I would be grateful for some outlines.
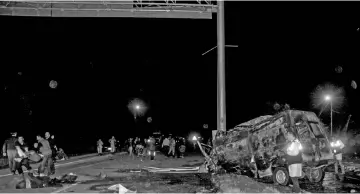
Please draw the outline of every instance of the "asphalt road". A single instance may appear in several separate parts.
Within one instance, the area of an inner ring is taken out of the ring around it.
[[[72,172],[78,175],[77,183],[70,185],[63,185],[63,187],[52,187],[37,189],[20,189],[8,188],[10,185],[19,175],[12,175],[8,174],[8,170],[0,170],[0,181],[1,193],[65,193],[69,192],[82,193],[98,193],[108,189],[108,187],[115,184],[121,184],[127,188],[139,192],[175,192],[180,193],[195,192],[211,188],[210,177],[208,174],[161,174],[145,172],[137,172],[147,166],[162,168],[189,166],[199,166],[205,161],[201,155],[192,155],[182,159],[174,158],[167,158],[159,154],[154,162],[147,159],[143,159],[130,157],[126,154],[116,154],[113,156],[109,155],[103,156],[92,156],[85,158],[74,159],[67,161],[60,161],[56,166],[56,174],[51,177],[54,177]]]

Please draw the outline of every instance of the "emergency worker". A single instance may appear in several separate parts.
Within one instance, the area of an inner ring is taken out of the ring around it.
[[[300,193],[301,191],[298,180],[298,178],[302,177],[302,161],[303,163],[302,154],[302,146],[300,142],[295,136],[292,132],[288,132],[287,137],[288,142],[289,140],[289,144],[287,146],[286,152],[287,156],[286,156],[288,164],[289,175],[292,181],[293,185],[293,192]]]
[[[17,141],[17,133],[15,132],[10,134],[13,137],[11,137],[5,141],[2,148],[3,154],[3,156],[7,156],[8,158],[8,163],[10,172],[14,175],[15,175],[16,166],[15,165],[15,160],[14,160],[16,156],[16,151],[15,144]]]
[[[97,142],[97,149],[98,155],[102,155],[103,143],[101,139],[100,138]]]
[[[154,160],[155,158],[155,153],[156,155],[155,150],[155,140],[154,138],[150,136],[148,140],[147,141],[148,147],[147,145],[148,149],[148,155],[149,155],[151,160]]]
[[[344,165],[342,163],[342,151],[345,146],[341,140],[334,137],[332,139],[331,146],[333,150],[333,152],[335,156],[336,161],[335,164],[335,176],[338,175],[339,175],[338,170],[338,165],[340,165],[341,170],[341,174],[344,175],[345,173]]]

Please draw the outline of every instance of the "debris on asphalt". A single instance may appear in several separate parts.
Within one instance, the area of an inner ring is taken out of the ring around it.
[[[56,187],[62,187],[62,184],[74,184],[77,178],[77,175],[72,173],[65,174],[61,176],[52,179],[48,176],[40,177],[41,176],[36,176],[35,177],[33,173],[27,173],[22,176],[17,178],[16,180],[15,189],[24,189],[35,188]]]
[[[108,190],[114,191],[118,191],[119,194],[132,193],[136,193],[136,191],[132,191],[126,188],[120,184],[115,184],[117,185],[113,185],[108,188]]]
[[[132,170],[129,172],[136,173],[141,172],[141,170],[137,171],[132,171]]]

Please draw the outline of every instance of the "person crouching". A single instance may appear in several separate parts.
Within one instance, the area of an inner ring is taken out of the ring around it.
[[[289,132],[287,136],[287,140],[290,141],[287,148],[286,153],[287,160],[288,164],[289,175],[292,181],[293,185],[293,192],[300,193],[301,191],[298,180],[298,178],[302,177],[302,162],[303,162],[301,149],[302,151],[302,146],[300,142],[295,136],[292,132]]]

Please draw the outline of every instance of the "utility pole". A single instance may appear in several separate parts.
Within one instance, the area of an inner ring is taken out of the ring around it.
[[[219,0],[218,2],[217,23],[217,43],[218,59],[217,63],[218,69],[218,82],[217,87],[218,91],[217,102],[217,117],[218,115],[217,124],[217,130],[226,131],[226,108],[225,87],[225,41],[224,12],[224,2],[223,0]]]

